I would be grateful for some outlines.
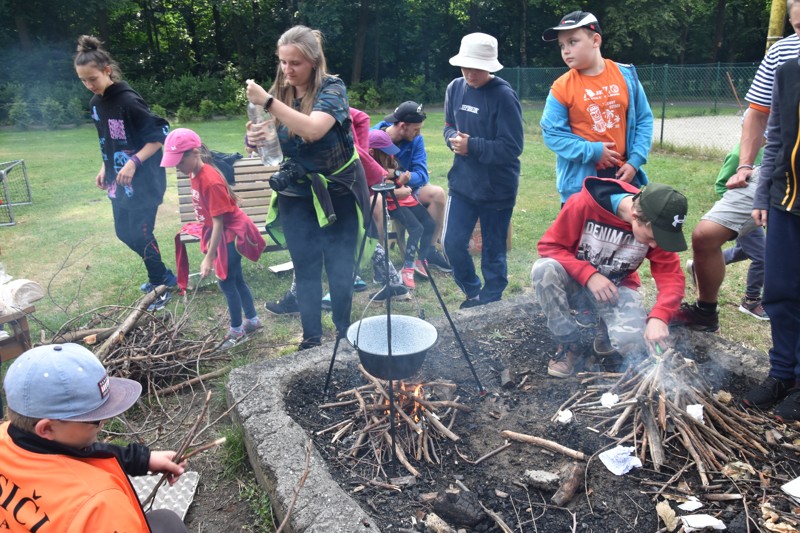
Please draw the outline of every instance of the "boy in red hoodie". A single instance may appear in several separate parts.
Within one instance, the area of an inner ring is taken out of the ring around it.
[[[679,307],[684,294],[685,280],[677,253],[688,248],[682,232],[688,207],[685,196],[666,185],[651,183],[641,190],[618,179],[586,178],[581,192],[570,197],[554,222],[539,241],[538,252],[541,258],[533,266],[531,277],[539,303],[547,319],[547,324],[558,345],[557,352],[548,364],[548,374],[560,378],[571,376],[589,349],[583,345],[578,324],[570,311],[572,302],[583,300],[575,297],[583,291],[588,291],[596,314],[607,323],[610,348],[603,348],[601,340],[595,339],[593,350],[598,356],[641,356],[649,352],[656,353],[668,344],[670,320]],[[650,262],[650,267],[658,292],[655,305],[648,315],[645,311],[641,296],[636,289],[641,285],[637,270],[646,257]]]

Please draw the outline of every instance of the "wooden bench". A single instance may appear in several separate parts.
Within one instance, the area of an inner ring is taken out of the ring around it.
[[[234,166],[236,184],[233,188],[239,198],[239,206],[255,224],[262,234],[266,235],[265,223],[269,208],[272,192],[269,183],[269,178],[278,170],[277,166],[270,167],[264,166],[259,158],[244,158],[237,161]],[[178,173],[178,193],[181,224],[196,222],[191,193],[190,177]],[[187,243],[194,243],[199,242],[199,237],[183,234],[180,242]],[[265,252],[282,250],[279,244],[267,244]]]
[[[35,307],[31,306],[24,309],[8,314],[0,316],[0,326],[8,327],[11,330],[7,332],[10,336],[0,339],[0,361],[5,362],[18,356],[32,347],[27,316],[35,311]]]

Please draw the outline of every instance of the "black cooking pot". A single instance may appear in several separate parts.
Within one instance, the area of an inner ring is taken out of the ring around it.
[[[357,351],[362,365],[372,375],[381,379],[404,379],[416,373],[423,364],[427,351],[438,341],[438,332],[431,324],[419,318],[403,315],[391,315],[392,347],[392,354],[389,358],[388,351],[386,314],[363,319],[352,324],[347,330],[347,338]]]

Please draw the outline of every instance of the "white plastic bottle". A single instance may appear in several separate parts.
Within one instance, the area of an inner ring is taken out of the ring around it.
[[[250,103],[248,103],[247,111],[250,121],[254,124],[266,123],[263,128],[266,135],[266,139],[257,143],[256,147],[261,157],[262,163],[267,166],[278,166],[283,160],[283,156],[279,141],[275,124],[273,119],[263,106]]]

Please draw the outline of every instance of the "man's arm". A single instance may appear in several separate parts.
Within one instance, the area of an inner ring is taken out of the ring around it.
[[[738,170],[728,181],[726,185],[728,189],[743,187],[747,186],[747,181],[752,174],[755,161],[762,144],[767,125],[769,114],[764,112],[759,108],[751,106],[746,113],[742,127]]]
[[[425,185],[429,182],[429,177],[427,163],[427,157],[423,138],[420,134],[412,140],[408,149],[408,155],[400,162],[406,171],[410,171],[410,178],[407,184],[411,189],[415,190]]]

